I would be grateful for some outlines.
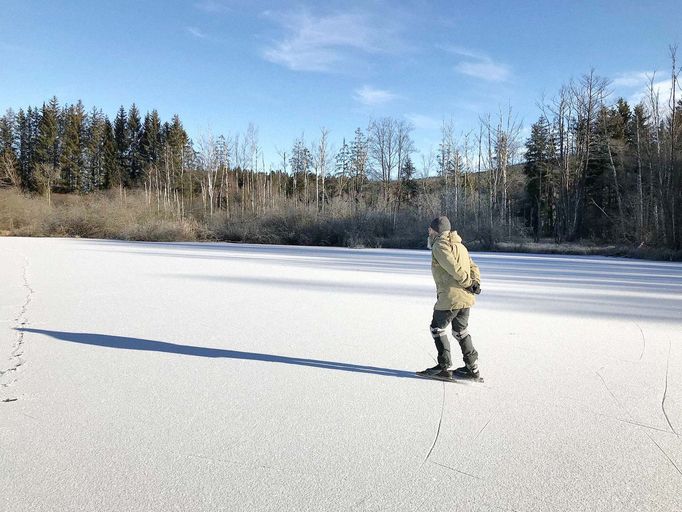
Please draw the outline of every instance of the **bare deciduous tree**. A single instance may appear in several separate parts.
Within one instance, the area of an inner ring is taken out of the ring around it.
[[[19,188],[21,187],[21,178],[16,160],[13,154],[9,152],[4,152],[0,154],[0,185],[4,185]]]
[[[49,205],[51,205],[51,198],[52,190],[55,184],[60,178],[61,170],[58,166],[50,164],[39,164],[36,169],[36,180],[41,191],[45,196]]]

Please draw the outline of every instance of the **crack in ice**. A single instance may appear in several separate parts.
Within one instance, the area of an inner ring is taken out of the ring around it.
[[[12,373],[16,372],[24,363],[22,357],[25,332],[20,329],[28,325],[27,313],[28,307],[31,302],[34,291],[30,285],[28,279],[28,267],[29,265],[28,258],[25,258],[25,262],[22,273],[23,282],[23,286],[27,291],[25,300],[21,307],[19,315],[14,319],[17,324],[17,334],[14,347],[10,354],[9,359],[10,366],[4,370],[0,370],[0,378],[5,377]],[[6,389],[16,382],[16,378],[8,382],[1,382],[1,387]],[[17,400],[17,398],[7,398],[2,399],[2,402],[12,402]]]
[[[653,438],[646,430],[644,433],[657,447],[665,457],[672,465],[677,471],[682,476],[682,472],[676,464],[665,451]],[[614,402],[634,421],[634,419],[627,409],[625,409],[608,387],[605,381],[599,372],[594,372],[599,376],[602,381],[604,386],[613,398]],[[677,435],[677,433],[673,431],[674,434]]]
[[[485,429],[492,420],[493,418],[491,417],[480,430],[477,434],[474,439],[477,439],[479,436]]]
[[[460,470],[454,468],[450,466],[433,461],[431,461],[431,463],[450,470],[467,476],[475,479],[482,480],[483,480],[483,478],[476,476]]]
[[[646,339],[642,329],[640,325],[636,322],[634,322],[635,324],[638,328],[641,334],[642,340],[643,343],[642,348],[638,361],[641,361],[644,353],[646,349]]]
[[[442,403],[439,421],[435,437],[433,442],[426,456],[419,469],[421,469],[428,460],[430,456],[434,449],[438,439],[441,427],[443,417],[445,400],[445,382],[441,385],[443,386]]]
[[[647,433],[647,435],[652,442],[656,445],[661,452],[666,458],[675,468],[680,475],[682,475],[682,471],[677,465],[668,455],[658,443]]]
[[[670,359],[671,345],[671,341],[669,338],[669,349],[667,359],[666,367],[665,384],[664,391],[661,403],[661,408],[667,422],[672,432],[679,436],[679,435],[673,426],[668,416],[667,412],[665,408],[665,403],[667,395],[668,383],[669,365]]]

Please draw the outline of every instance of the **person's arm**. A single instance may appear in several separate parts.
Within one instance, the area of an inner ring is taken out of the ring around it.
[[[470,274],[472,281],[478,282],[480,284],[481,280],[481,276],[479,267],[477,265],[470,256]]]
[[[476,264],[471,257],[469,257],[470,263],[470,276],[473,283],[467,289],[470,293],[477,294],[481,294],[480,278],[481,280],[480,269]]]
[[[469,275],[462,266],[456,253],[458,247],[454,246],[454,251],[450,250],[450,246],[448,242],[444,240],[438,240],[433,247],[432,252],[436,260],[445,270],[449,274],[454,277],[458,284],[463,288],[471,287],[472,281]]]

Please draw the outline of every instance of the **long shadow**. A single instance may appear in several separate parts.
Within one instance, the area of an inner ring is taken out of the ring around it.
[[[17,331],[40,334],[59,340],[88,345],[130,350],[151,351],[201,357],[237,359],[294,365],[350,372],[401,378],[408,378],[422,380],[413,373],[401,370],[330,361],[282,356],[269,354],[175,344],[167,342],[127,337],[90,333],[77,333],[28,328],[16,328]]]

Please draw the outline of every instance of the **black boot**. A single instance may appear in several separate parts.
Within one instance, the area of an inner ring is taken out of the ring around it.
[[[417,372],[418,375],[427,376],[431,376],[439,374],[444,371],[446,371],[446,369],[445,369],[439,365]]]
[[[478,369],[478,365],[473,366],[464,366],[453,370],[453,374],[458,377],[462,378],[466,378],[470,379],[479,380],[481,379],[480,373]]]

